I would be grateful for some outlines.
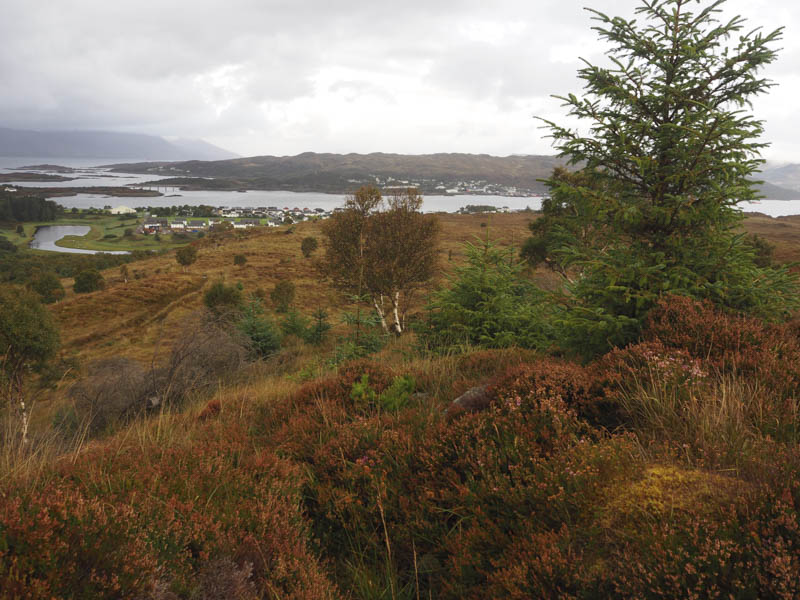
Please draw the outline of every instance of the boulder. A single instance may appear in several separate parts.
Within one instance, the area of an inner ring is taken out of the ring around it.
[[[447,417],[452,418],[463,413],[470,413],[479,412],[487,409],[492,401],[492,396],[488,391],[488,385],[483,385],[474,387],[466,391],[449,405],[445,412]]]

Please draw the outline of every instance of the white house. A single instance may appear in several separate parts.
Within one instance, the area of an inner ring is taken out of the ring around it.
[[[111,209],[110,213],[116,215],[131,214],[136,214],[136,211],[128,206],[120,205],[115,208]]]

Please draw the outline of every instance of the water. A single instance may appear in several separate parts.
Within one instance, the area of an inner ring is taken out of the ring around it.
[[[57,241],[69,235],[78,236],[84,236],[92,229],[88,226],[62,225],[64,226],[47,226],[39,227],[30,243],[30,247],[39,250],[84,254],[95,254],[102,253],[99,251],[63,247],[55,245]],[[129,254],[129,252],[121,251],[108,251],[107,254]]]
[[[181,191],[176,188],[160,188],[164,195],[159,197],[139,196],[115,197],[99,194],[81,194],[53,199],[66,208],[99,208],[122,205],[133,207],[185,205],[206,205],[218,207],[238,207],[319,208],[330,210],[344,205],[344,195],[307,192],[269,191],[254,190],[245,192],[195,191]],[[62,174],[75,180],[63,182],[12,182],[8,184],[24,187],[45,187],[62,188],[96,186],[121,186],[165,179],[163,176],[113,173],[96,165],[143,161],[96,158],[92,159],[29,158],[0,157],[0,173],[16,172],[20,167],[45,164],[76,168],[78,172]],[[512,210],[529,208],[538,209],[541,205],[541,198],[532,197],[481,196],[467,195],[451,196],[431,195],[424,198],[423,210],[427,212],[454,212],[469,204],[491,205],[500,208],[506,207]],[[39,170],[31,172],[50,174],[61,174],[53,171]]]
[[[218,207],[267,207],[274,206],[280,209],[286,208],[320,208],[328,210],[343,206],[345,195],[306,192],[264,191],[255,190],[244,193],[234,192],[204,191],[167,192],[164,197],[124,197],[118,198],[100,195],[84,194],[53,199],[66,208],[99,208],[122,205],[130,207],[200,205],[206,205]],[[453,212],[469,204],[491,205],[499,208],[504,207],[514,210],[527,208],[538,209],[541,205],[541,198],[516,198],[501,196],[483,196],[461,195],[459,196],[425,196],[423,210],[427,212]],[[171,193],[180,196],[170,197]]]
[[[73,181],[55,182],[36,182],[30,181],[10,182],[6,185],[16,185],[24,187],[47,187],[60,188],[98,186],[107,186],[120,187],[130,184],[165,179],[161,176],[118,173],[114,173],[96,165],[138,162],[144,161],[132,159],[111,159],[97,158],[93,159],[22,157],[0,157],[0,174],[7,174],[13,172],[19,172],[20,167],[39,165],[53,165],[76,169],[76,173],[60,173],[50,170],[28,170],[24,172],[57,175],[75,179]]]
[[[344,195],[307,192],[267,191],[230,192],[210,191],[182,191],[170,188],[164,191],[165,195],[158,197],[138,196],[118,197],[96,194],[80,194],[70,197],[54,198],[58,203],[67,208],[99,208],[122,205],[133,207],[188,205],[192,206],[205,205],[220,207],[236,207],[321,208],[327,210],[342,206],[344,202]],[[142,159],[73,159],[22,157],[0,157],[0,173],[13,171],[19,167],[40,164],[58,165],[80,169],[76,174],[64,174],[68,177],[76,177],[74,181],[49,183],[21,182],[17,184],[21,186],[66,188],[92,186],[120,186],[164,179],[158,176],[117,173],[112,173],[95,165],[120,164],[128,162],[142,162]],[[541,209],[542,197],[518,197],[463,195],[449,196],[429,195],[424,198],[423,211],[428,212],[454,212],[467,205],[489,205],[510,210]],[[741,209],[746,212],[760,212],[773,217],[800,215],[800,191],[797,200],[763,200],[757,203],[741,203]]]

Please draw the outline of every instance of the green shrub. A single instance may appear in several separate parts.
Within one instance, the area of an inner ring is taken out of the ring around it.
[[[295,296],[295,286],[293,282],[286,280],[282,280],[276,284],[270,293],[270,297],[277,312],[286,313],[289,309],[290,305],[294,302]]]
[[[374,389],[369,384],[369,376],[365,374],[362,375],[360,380],[353,383],[350,393],[350,398],[357,409],[365,410],[375,405],[377,399],[377,395]]]
[[[278,351],[281,346],[281,332],[272,321],[264,317],[260,303],[256,298],[252,298],[243,313],[242,319],[238,322],[237,327],[250,341],[255,352],[261,357],[267,357]]]
[[[292,335],[304,341],[308,335],[309,319],[305,317],[295,310],[290,310],[285,318],[280,323],[280,327],[285,335]]]
[[[481,346],[495,348],[518,346],[525,348],[546,348],[551,344],[552,334],[549,319],[551,310],[545,294],[522,276],[522,264],[513,264],[514,254],[512,249],[504,250],[488,240],[478,245],[466,244],[468,265],[456,269],[448,287],[435,293],[429,307],[428,323],[418,326],[423,342],[432,348],[441,350],[461,345]]]
[[[100,272],[95,269],[91,269],[78,273],[75,277],[73,288],[74,293],[88,293],[103,289],[106,286],[104,280]]]
[[[65,290],[58,276],[55,273],[47,271],[40,274],[33,279],[30,284],[30,288],[40,296],[42,302],[46,304],[57,302],[64,298],[65,294]]]
[[[240,312],[242,308],[243,302],[242,294],[240,289],[233,285],[227,285],[222,281],[218,281],[213,284],[205,293],[203,298],[205,306],[216,316],[229,316]]]
[[[416,389],[416,382],[414,378],[410,376],[395,377],[392,383],[378,398],[379,405],[385,410],[395,412],[406,407],[412,395]]]
[[[319,345],[323,343],[327,337],[328,332],[331,328],[331,326],[327,321],[327,312],[320,308],[312,314],[314,320],[312,325],[306,329],[305,340],[306,342],[314,345]]]
[[[317,250],[318,246],[318,240],[314,237],[310,236],[304,238],[301,243],[301,250],[304,257],[308,258]]]

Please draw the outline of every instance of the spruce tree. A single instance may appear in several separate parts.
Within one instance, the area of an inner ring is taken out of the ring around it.
[[[561,97],[571,117],[590,126],[584,133],[546,120],[557,150],[581,169],[580,176],[568,177],[562,173],[550,179],[551,196],[544,226],[539,226],[528,246],[528,256],[538,260],[546,255],[566,274],[568,297],[561,322],[565,336],[588,355],[635,340],[648,310],[665,293],[710,299],[720,306],[775,319],[797,306],[796,280],[784,269],[757,267],[753,249],[741,232],[741,202],[758,198],[752,182],[761,165],[763,123],[749,112],[751,99],[768,91],[773,83],[761,76],[762,69],[775,60],[781,28],[769,33],[745,29],[743,17],[720,20],[724,0],[642,0],[637,21],[611,17],[590,8],[598,35],[610,44],[608,66],[585,65],[578,73],[585,83],[585,95]]]

